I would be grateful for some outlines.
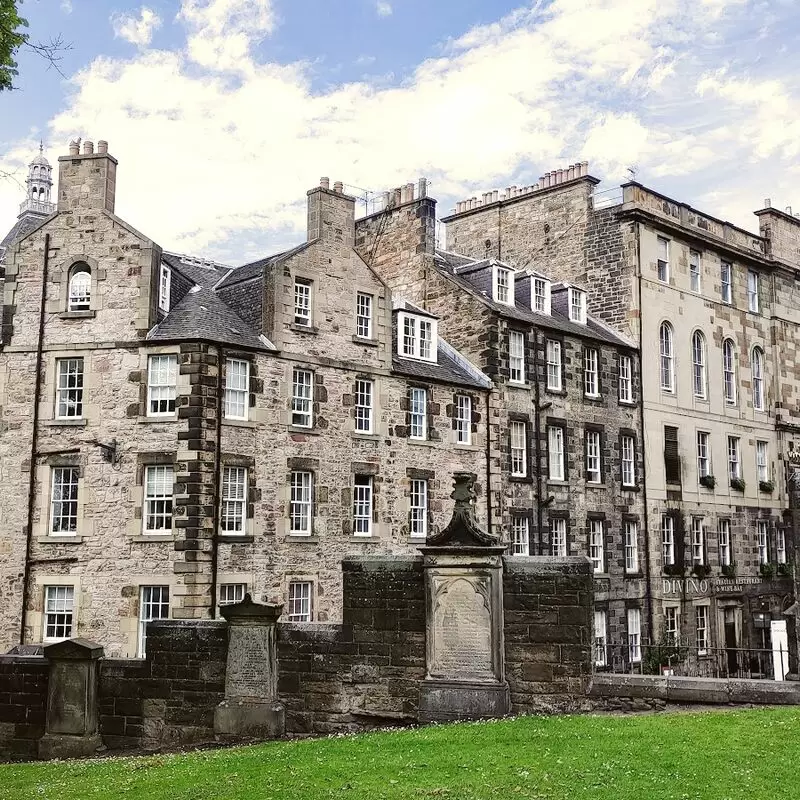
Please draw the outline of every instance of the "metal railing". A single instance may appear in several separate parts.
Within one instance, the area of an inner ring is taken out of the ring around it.
[[[52,202],[46,202],[29,200],[25,200],[20,205],[20,214],[26,211],[37,213],[52,214],[56,207],[56,204]]]

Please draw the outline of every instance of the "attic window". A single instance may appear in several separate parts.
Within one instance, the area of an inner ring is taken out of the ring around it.
[[[493,286],[493,297],[496,302],[514,306],[514,270],[497,265],[492,266]]]
[[[398,355],[428,361],[436,361],[438,344],[437,339],[437,324],[436,320],[403,312],[399,312],[398,317]]]
[[[550,281],[544,278],[533,276],[531,280],[531,309],[536,312],[548,315],[551,313],[551,302]]]
[[[168,312],[170,308],[171,280],[171,270],[166,264],[162,263],[161,267],[159,285],[159,295],[158,306],[161,311]]]
[[[586,297],[586,292],[572,287],[568,289],[569,309],[569,317],[571,321],[577,322],[585,325],[587,320]]]

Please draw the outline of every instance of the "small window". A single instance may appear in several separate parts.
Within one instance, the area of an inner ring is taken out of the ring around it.
[[[700,253],[691,249],[689,259],[690,290],[695,293],[701,293],[701,272]]]
[[[548,448],[549,480],[565,480],[564,440],[564,429],[559,426],[548,426]]]
[[[599,396],[599,357],[598,350],[594,348],[584,348],[584,387],[585,395],[589,397],[595,397]]]
[[[757,272],[753,270],[748,270],[747,281],[748,310],[755,313],[758,313],[760,309],[759,298],[759,276]]]
[[[632,361],[631,356],[619,355],[619,398],[620,402],[627,403],[633,402],[633,380]]]
[[[85,311],[90,310],[91,302],[91,273],[89,267],[85,263],[81,262],[71,267],[68,290],[68,303],[67,310],[72,312]]]
[[[599,431],[586,431],[586,478],[589,483],[600,483],[602,479],[601,470],[601,436]]]
[[[510,427],[511,476],[516,477],[525,477],[527,474],[527,438],[526,423],[521,421],[510,421]]]
[[[567,521],[563,518],[551,518],[550,523],[551,555],[555,557],[567,557]]]
[[[373,480],[371,475],[356,475],[354,480],[353,503],[353,531],[355,536],[370,536],[372,531],[373,509]]]
[[[703,478],[711,475],[709,440],[709,433],[704,431],[697,431],[697,462],[698,478]]]
[[[728,436],[728,450],[729,478],[732,480],[738,480],[742,477],[741,470],[740,445],[740,440],[738,437]]]
[[[84,377],[84,358],[68,358],[66,359],[57,359],[56,364],[57,377],[56,400],[56,419],[80,419],[83,415]]]
[[[171,533],[173,525],[173,497],[174,475],[173,466],[149,466],[145,468],[145,506],[143,515],[144,529],[144,534],[158,534]]]
[[[718,545],[720,566],[730,566],[732,563],[732,554],[730,520],[721,519],[718,524]]]
[[[292,622],[307,623],[312,621],[312,594],[313,586],[311,581],[293,581],[289,583],[288,592],[288,621]]]
[[[721,289],[721,299],[724,304],[732,304],[732,264],[728,262],[722,261],[720,265]]]
[[[562,350],[561,343],[556,340],[547,340],[546,348],[547,366],[547,389],[555,391],[561,391],[563,387],[562,380]]]
[[[74,586],[44,586],[45,604],[43,640],[50,641],[67,639],[73,637],[74,613]]]
[[[664,627],[665,639],[667,643],[674,646],[678,644],[679,638],[679,621],[678,608],[674,606],[668,606],[664,608]]]
[[[769,562],[768,533],[768,522],[765,520],[758,520],[756,524],[757,542],[759,564],[765,564]]]
[[[660,372],[661,388],[663,392],[675,393],[674,370],[673,329],[668,322],[663,322],[660,327],[659,332],[660,358]]]
[[[171,268],[162,262],[160,270],[158,305],[159,309],[164,312],[169,312],[171,303]]]
[[[155,355],[148,358],[148,401],[147,408],[148,416],[163,416],[175,414],[177,371],[177,355]]]
[[[766,482],[770,480],[768,457],[768,441],[756,441],[756,454],[757,480],[760,482]]]
[[[669,280],[669,240],[662,237],[657,237],[657,250],[658,254],[657,263],[657,274],[658,280],[667,283]]]
[[[784,527],[779,527],[776,534],[776,559],[778,564],[787,564],[786,541],[786,535]]]
[[[594,663],[596,667],[602,667],[607,666],[608,662],[607,629],[607,612],[604,610],[594,610],[594,644],[593,648],[594,658]]]
[[[303,327],[312,327],[311,305],[312,285],[310,281],[296,278],[294,282],[294,324]]]
[[[637,608],[630,608],[627,612],[628,657],[630,663],[638,663],[642,661],[641,644],[641,611]]]
[[[594,573],[602,573],[606,571],[605,562],[604,525],[602,520],[592,518],[589,522],[589,555]]]
[[[519,515],[513,515],[511,519],[511,556],[529,556],[529,520],[527,516]]]
[[[534,276],[531,280],[531,290],[532,294],[531,307],[536,312],[548,315],[551,313],[551,301],[550,282],[546,279]]]
[[[470,396],[466,395],[457,395],[456,400],[456,417],[455,421],[456,429],[456,441],[458,444],[471,445],[472,407],[472,401]]]
[[[723,343],[723,366],[724,388],[724,398],[727,405],[731,406],[735,406],[737,401],[737,388],[735,348],[732,339],[725,339]]]
[[[494,298],[497,302],[513,306],[514,304],[514,275],[513,270],[498,266],[493,266],[493,278]]]
[[[639,573],[638,541],[638,522],[631,520],[625,520],[624,525],[625,569],[626,573]]]
[[[705,557],[705,529],[702,518],[696,517],[692,517],[692,539],[691,543],[692,549],[692,561],[693,565],[704,565],[706,560]]]
[[[509,331],[509,379],[511,383],[524,384],[526,379],[525,368],[525,337],[524,333],[517,331]]]
[[[52,472],[50,520],[50,531],[51,535],[67,536],[76,535],[78,530],[78,509],[79,471],[78,467],[53,467]]]
[[[219,605],[221,606],[234,604],[243,602],[246,592],[246,583],[228,583],[226,584],[221,584],[219,588]]]
[[[247,420],[249,403],[249,362],[241,359],[226,359],[226,366],[224,400],[224,415],[226,419]]]
[[[169,618],[170,605],[169,586],[142,586],[140,590],[139,637],[138,656],[143,659],[146,655],[147,623],[156,620]]]
[[[358,292],[356,304],[356,336],[365,339],[371,339],[373,336],[373,296],[370,294]]]
[[[695,608],[696,620],[696,646],[698,655],[706,655],[708,650],[709,645],[708,606],[698,606]]]
[[[244,534],[245,530],[247,487],[247,469],[240,467],[223,467],[221,505],[221,514],[220,527],[223,534],[231,535]]]
[[[675,564],[675,518],[671,515],[662,515],[662,562],[664,566],[670,566]]]
[[[571,321],[586,325],[587,317],[587,309],[586,294],[584,291],[571,287],[568,290],[568,301],[569,317]]]
[[[438,344],[437,338],[437,325],[435,320],[415,316],[405,313],[400,313],[398,323],[399,327],[398,338],[398,354],[405,357],[415,358],[428,361],[436,361]]]
[[[294,368],[292,383],[292,404],[291,425],[298,427],[309,428],[313,427],[313,395],[314,375],[311,370]]]
[[[312,532],[313,492],[313,476],[311,472],[305,471],[292,471],[290,485],[290,507],[289,511],[290,523],[290,535],[310,536]]]
[[[411,439],[418,440],[425,440],[428,438],[427,433],[427,390],[422,388],[412,387],[409,394],[410,406],[410,424],[409,435]]]
[[[753,397],[753,406],[755,410],[762,411],[765,409],[764,377],[764,357],[763,352],[760,347],[755,347],[752,352],[752,375]]]
[[[355,423],[354,427],[356,432],[360,433],[371,434],[373,431],[373,407],[374,385],[373,380],[363,379],[355,380],[354,401]]]
[[[627,435],[621,435],[621,471],[622,485],[626,487],[636,486],[635,444],[635,440],[633,436]]]
[[[410,536],[415,537],[426,537],[428,532],[428,481],[423,479],[413,479],[410,485],[410,499],[409,528]]]
[[[707,399],[707,394],[706,347],[705,338],[700,331],[695,331],[692,337],[693,388],[695,397],[699,399]]]

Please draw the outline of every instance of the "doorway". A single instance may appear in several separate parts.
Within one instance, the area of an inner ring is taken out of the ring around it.
[[[726,654],[726,664],[728,677],[738,676],[739,671],[738,664],[738,644],[736,620],[736,612],[735,608],[730,607],[723,610],[724,635]]]

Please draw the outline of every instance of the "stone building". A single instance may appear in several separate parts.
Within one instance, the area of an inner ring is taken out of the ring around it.
[[[645,451],[645,533],[648,543],[655,637],[693,645],[701,656],[715,648],[770,648],[770,623],[780,620],[794,588],[791,580],[794,546],[786,480],[789,455],[798,450],[798,335],[797,270],[800,265],[800,218],[769,207],[759,210],[760,235],[740,229],[633,182],[623,185],[620,198],[595,193],[596,183],[585,163],[549,173],[533,186],[489,192],[459,203],[446,222],[447,248],[471,257],[500,259],[520,270],[546,270],[555,278],[587,286],[591,306],[601,320],[617,328],[638,347],[643,366],[641,404]]]
[[[480,518],[486,519],[488,378],[439,335],[437,315],[394,295],[354,249],[354,200],[326,181],[308,193],[308,238],[296,248],[237,268],[166,252],[114,213],[118,164],[103,142],[72,143],[69,155],[60,158],[57,208],[9,244],[5,260],[0,361],[0,651],[14,644],[83,635],[104,644],[107,654],[132,656],[144,651],[144,621],[156,618],[196,619],[216,616],[218,604],[252,596],[286,603],[285,618],[292,621],[337,619],[341,603],[341,559],[346,555],[413,552],[427,533],[449,519],[452,472],[467,471],[478,475]]]

